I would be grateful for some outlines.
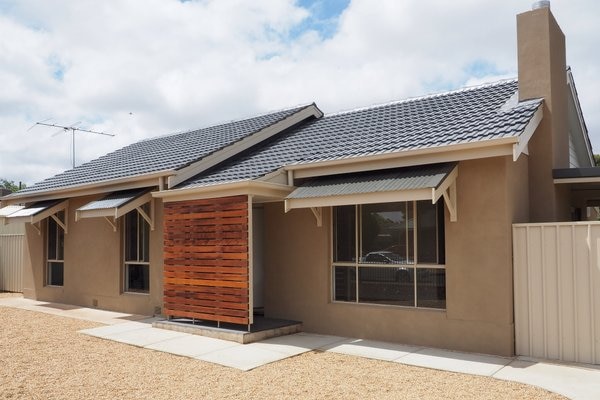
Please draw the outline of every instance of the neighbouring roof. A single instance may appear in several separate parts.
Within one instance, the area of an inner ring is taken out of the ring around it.
[[[155,172],[180,169],[246,137],[262,130],[312,105],[304,105],[246,119],[181,133],[144,140],[127,146],[96,159],[56,175],[17,192],[20,195],[45,191],[79,185],[107,181]]]
[[[519,137],[542,103],[542,98],[518,103],[515,98],[519,83],[514,79],[433,95],[334,114],[304,123],[275,139],[182,183],[176,188],[189,188],[256,179],[287,165],[351,158],[468,143],[511,137]]]
[[[431,188],[437,188],[456,166],[456,162],[436,164],[400,168],[380,171],[374,171],[327,176],[310,179],[301,185],[288,195],[286,199],[298,199],[349,195],[353,194],[374,193]]]

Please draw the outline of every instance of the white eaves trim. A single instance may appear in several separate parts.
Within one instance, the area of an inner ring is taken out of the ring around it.
[[[543,105],[540,105],[527,125],[524,130],[518,138],[518,142],[513,145],[513,161],[517,161],[521,154],[528,154],[528,144],[535,131],[539,125],[543,117]]]
[[[188,166],[181,169],[175,175],[168,178],[168,187],[169,189],[218,164],[263,141],[268,139],[282,131],[289,128],[310,117],[320,118],[324,115],[314,104],[310,104],[299,111],[263,129],[217,151]]]
[[[61,188],[38,191],[20,194],[16,193],[6,196],[2,198],[3,203],[10,204],[26,202],[32,202],[61,199],[68,197],[78,197],[131,189],[159,186],[164,187],[163,181],[165,177],[175,174],[174,170],[170,169],[151,173],[130,176],[122,178],[70,186]]]
[[[574,104],[577,114],[577,119],[581,131],[584,136],[584,140],[588,158],[591,166],[595,165],[594,157],[589,136],[581,108],[581,106],[575,84],[570,66],[567,70],[567,80],[570,94]]]
[[[249,195],[261,199],[277,201],[285,199],[295,188],[291,186],[259,181],[241,181],[236,182],[189,188],[167,190],[152,192],[152,196],[156,198],[161,198],[164,203],[168,202],[194,200],[216,198],[241,195]]]
[[[288,165],[283,168],[295,179],[368,171],[441,163],[501,156],[514,156],[514,145],[519,142],[517,137],[505,138],[485,141],[411,150],[367,156],[323,161],[301,164]]]

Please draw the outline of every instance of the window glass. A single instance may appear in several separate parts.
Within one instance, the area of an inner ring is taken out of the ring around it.
[[[47,221],[48,226],[47,237],[47,260],[57,260],[57,244],[58,240],[57,235],[57,225],[53,218],[48,218]]]
[[[407,203],[388,203],[384,204],[371,204],[362,206],[361,219],[361,263],[367,263],[390,264],[406,264],[412,262],[412,256],[413,250],[408,238],[412,233],[412,226],[409,227],[409,216],[407,208]]]
[[[149,265],[132,264],[126,265],[126,283],[127,291],[134,292],[148,292],[149,286]]]
[[[424,263],[435,264],[438,262],[437,251],[438,246],[437,223],[437,205],[433,204],[429,201],[419,201],[417,204],[417,222],[418,226],[417,231],[418,253],[417,259],[418,263],[422,264]]]
[[[150,226],[137,210],[133,210],[125,215],[124,220],[124,256],[125,260],[124,275],[124,290],[127,292],[138,292],[145,293],[149,292],[149,248]],[[144,213],[149,214],[149,207],[147,204],[143,206]]]
[[[337,301],[356,301],[356,267],[336,266],[334,269],[334,286],[335,290],[334,299]]]
[[[138,212],[134,210],[130,212],[125,215],[125,261],[138,261],[137,245],[138,227]]]
[[[355,206],[342,206],[334,208],[334,261],[339,262],[354,262],[356,258],[356,223]]]
[[[333,300],[340,301],[431,308],[445,308],[445,289],[444,208],[443,201],[434,205],[427,201],[333,207],[333,214]],[[439,264],[441,268],[428,268],[427,264]],[[415,266],[415,248],[418,252],[417,264]],[[357,260],[354,255],[357,248],[360,256]],[[353,265],[338,265],[342,263],[353,263]]]
[[[359,301],[371,303],[396,305],[405,306],[414,306],[414,267],[359,267]]]
[[[55,286],[63,286],[64,282],[64,262],[48,262],[48,280],[47,284]]]
[[[417,307],[434,308],[442,309],[446,308],[446,296],[445,269],[441,268],[417,268]]]

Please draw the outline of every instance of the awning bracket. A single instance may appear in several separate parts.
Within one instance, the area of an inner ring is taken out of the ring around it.
[[[118,231],[117,230],[116,219],[113,223],[110,218],[105,216],[104,219],[110,224],[113,229],[114,232]]]
[[[66,235],[68,232],[68,228],[67,223],[68,219],[67,216],[67,212],[65,208],[65,222],[62,221],[58,218],[57,214],[53,214],[49,216],[63,229],[63,230]]]
[[[41,225],[40,227],[41,223],[39,222],[35,223],[31,223],[31,226],[35,229],[39,236],[40,234],[41,236]]]
[[[443,197],[446,205],[450,214],[450,222],[457,222],[457,199],[456,182],[454,181],[443,193]]]
[[[136,209],[149,225],[152,231],[154,231],[154,218],[153,220],[154,214],[154,199],[150,199],[150,216],[145,212],[141,206],[137,207],[136,208]]]
[[[322,227],[322,207],[311,207],[310,209],[315,217],[317,225],[317,227]]]

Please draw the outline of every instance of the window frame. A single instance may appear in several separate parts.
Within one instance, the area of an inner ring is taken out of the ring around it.
[[[44,286],[60,288],[64,287],[65,243],[65,232],[62,226],[61,226],[50,216],[45,222],[45,236],[44,245],[45,253]],[[62,284],[57,284],[51,281],[53,264],[62,264]],[[54,242],[55,248],[53,253],[57,256],[53,259],[50,259],[50,242],[51,227],[54,227],[53,235],[56,235]],[[64,223],[67,217],[66,211],[62,210],[53,215]],[[62,253],[62,258],[58,258],[59,253]],[[62,245],[62,251],[60,251],[60,245]],[[62,242],[60,239],[62,231]]]
[[[146,295],[150,295],[150,244],[151,226],[136,208],[122,216],[122,249],[121,253],[122,259],[122,292],[125,294]],[[132,289],[129,285],[130,266],[141,266],[147,269],[148,279],[148,285],[147,289]],[[127,218],[131,213],[135,213],[136,219],[135,249],[136,255],[136,260],[128,260],[128,242],[127,231],[128,227]],[[144,260],[144,248],[141,244],[140,232],[146,232],[147,243],[145,244],[148,252],[148,261]],[[148,202],[140,207],[142,208],[149,207]],[[149,212],[144,209],[147,214]]]
[[[369,204],[353,204],[355,219],[355,249],[354,262],[342,261],[335,261],[334,258],[336,253],[335,242],[336,229],[335,222],[335,212],[336,206],[331,206],[330,231],[330,302],[338,304],[388,307],[411,309],[416,309],[446,312],[448,306],[444,303],[444,308],[418,306],[417,273],[418,269],[433,269],[446,270],[445,254],[440,258],[440,227],[445,227],[446,212],[443,212],[441,225],[439,218],[439,207],[443,209],[443,203],[436,203],[436,229],[435,236],[438,262],[442,257],[444,264],[420,263],[418,257],[418,221],[417,200],[406,201],[375,203],[373,204],[382,204],[405,203],[412,204],[412,214],[414,221],[413,240],[413,263],[397,264],[361,263],[362,243],[362,207]],[[360,268],[397,268],[401,266],[414,269],[413,280],[413,305],[411,306],[360,301],[360,293],[359,289],[360,283]],[[355,268],[355,274],[354,291],[355,299],[352,301],[336,300],[335,267],[348,267]],[[446,247],[444,242],[443,249],[444,253]]]

